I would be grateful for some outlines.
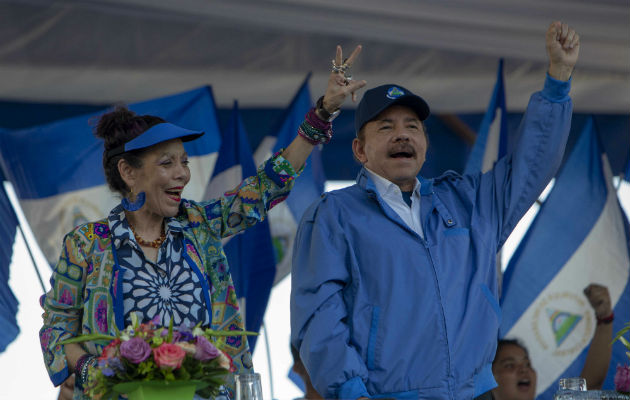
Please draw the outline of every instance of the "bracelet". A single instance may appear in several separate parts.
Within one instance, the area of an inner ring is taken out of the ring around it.
[[[89,367],[95,365],[96,361],[96,356],[89,354],[83,354],[79,359],[75,365],[74,371],[75,373],[75,384],[82,390],[83,390],[88,379]]]
[[[332,123],[321,119],[317,114],[315,108],[311,108],[307,114],[305,115],[305,119],[310,125],[319,130],[324,131],[332,129]]]
[[[326,144],[331,140],[332,136],[332,131],[331,124],[325,124],[328,125],[325,129],[321,129],[317,126],[315,126],[309,122],[307,113],[307,117],[298,128],[298,134],[304,138],[308,142],[313,145],[317,145],[321,143]]]
[[[609,324],[613,322],[614,318],[614,312],[611,312],[611,313],[608,317],[600,318],[598,316],[597,321],[597,325],[605,324]]]

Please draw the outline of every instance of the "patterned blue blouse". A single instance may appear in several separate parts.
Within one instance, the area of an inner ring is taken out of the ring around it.
[[[200,322],[205,326],[211,325],[200,279],[203,275],[182,256],[184,252],[182,226],[175,218],[166,218],[166,239],[158,250],[157,264],[147,259],[136,240],[130,228],[122,206],[118,206],[111,211],[108,220],[120,267],[123,272],[123,304],[125,325],[131,324],[131,313],[137,314],[141,322],[147,322],[158,316],[158,325],[168,326],[172,315],[174,326],[186,325],[193,326]]]

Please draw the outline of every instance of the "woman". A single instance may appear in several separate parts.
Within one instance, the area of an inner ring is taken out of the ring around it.
[[[181,199],[181,193],[191,177],[183,142],[196,139],[204,133],[184,129],[153,116],[138,116],[123,107],[104,115],[97,126],[96,135],[104,140],[103,164],[108,184],[113,191],[121,195],[122,201],[105,219],[79,226],[66,235],[60,258],[51,278],[51,289],[42,299],[44,325],[39,333],[46,366],[54,384],[59,385],[75,373],[74,399],[84,398],[82,390],[87,374],[106,342],[58,345],[60,341],[82,334],[99,333],[112,334],[128,325],[132,314],[138,314],[144,322],[157,318],[160,324],[167,325],[172,318],[175,325],[200,323],[215,330],[243,329],[235,294],[221,240],[251,226],[265,217],[269,209],[287,197],[299,170],[316,144],[329,142],[332,133],[330,121],[347,96],[365,85],[365,81],[351,81],[345,73],[361,50],[359,45],[343,65],[341,48],[337,47],[335,65],[329,79],[325,95],[307,115],[292,143],[258,168],[257,174],[244,180],[237,188],[218,199],[200,203]],[[247,342],[237,335],[228,339],[228,347],[224,349],[233,359],[237,372],[245,372],[252,368]]]

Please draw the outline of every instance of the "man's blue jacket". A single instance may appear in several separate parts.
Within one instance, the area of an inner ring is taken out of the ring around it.
[[[492,170],[484,174],[460,176],[452,171],[432,180],[421,179],[421,217],[424,239],[407,226],[381,198],[364,170],[360,172],[354,186],[325,194],[304,213],[296,238],[293,259],[291,305],[292,344],[298,349],[315,388],[326,398],[356,399],[360,397],[414,399],[472,399],[496,386],[491,369],[496,347],[501,312],[497,300],[496,254],[512,230],[554,175],[561,161],[570,128],[572,105],[568,96],[570,83],[557,81],[548,76],[543,90],[532,95],[520,129],[518,143],[513,153],[498,161]]]

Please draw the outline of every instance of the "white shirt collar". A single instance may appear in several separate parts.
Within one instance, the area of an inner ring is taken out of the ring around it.
[[[395,196],[402,198],[402,192],[398,185],[379,175],[364,166],[364,167],[370,178],[373,182],[377,190],[382,197],[386,197]],[[421,185],[418,179],[416,177],[413,191],[412,196],[420,196],[420,189]]]

